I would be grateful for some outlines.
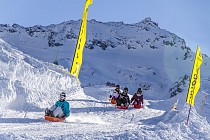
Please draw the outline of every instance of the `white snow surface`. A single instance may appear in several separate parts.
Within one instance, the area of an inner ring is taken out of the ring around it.
[[[141,109],[135,109],[131,107],[127,110],[119,110],[113,105],[109,103],[108,98],[114,88],[103,85],[97,85],[81,88],[80,81],[69,75],[68,70],[63,67],[40,61],[25,54],[0,39],[0,103],[0,139],[10,140],[17,139],[25,140],[32,139],[36,140],[43,139],[110,139],[114,139],[159,140],[178,140],[182,139],[192,140],[199,139],[206,140],[210,139],[210,126],[205,117],[200,116],[194,107],[192,108],[188,125],[186,125],[186,120],[189,108],[184,102],[186,95],[180,94],[172,98],[164,100],[158,100],[158,94],[154,94],[154,98],[148,98],[151,96],[145,96],[145,107]],[[48,122],[43,119],[45,108],[51,106],[56,102],[61,91],[67,92],[67,100],[70,104],[71,108],[71,114],[64,123],[60,122],[56,123]],[[180,99],[177,111],[169,111],[176,99]],[[151,94],[152,90],[148,91],[143,94]],[[198,97],[199,102],[202,96]],[[206,117],[210,116],[207,112]]]

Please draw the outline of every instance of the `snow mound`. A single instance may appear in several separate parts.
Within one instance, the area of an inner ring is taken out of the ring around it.
[[[19,51],[14,49],[8,44],[1,39],[0,40],[0,64],[1,68],[0,79],[0,88],[1,86],[0,95],[0,100],[3,104],[0,105],[0,109],[8,109],[20,111],[38,111],[42,109],[52,105],[57,99],[62,90],[67,93],[67,99],[71,94],[72,98],[78,94],[84,94],[80,86],[80,82],[74,78],[70,76],[66,70],[63,70],[63,67],[58,68],[58,67],[54,65],[49,63],[45,63],[26,55]]]
[[[205,138],[206,139],[210,139],[210,126],[206,119],[198,114],[193,106],[191,109],[191,110],[189,118],[189,122],[187,125],[187,119],[189,111],[189,105],[187,104],[185,104],[184,108],[181,110],[180,111],[174,110],[167,112],[165,112],[161,117],[160,115],[161,120],[154,128],[155,132],[155,136],[157,134],[159,134],[158,138],[161,139],[187,139],[192,140],[197,139],[201,139]]]

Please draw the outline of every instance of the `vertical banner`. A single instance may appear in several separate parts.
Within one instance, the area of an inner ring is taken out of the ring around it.
[[[80,30],[78,38],[76,47],[73,60],[72,63],[71,69],[70,72],[71,74],[78,78],[80,70],[82,63],[83,51],[86,41],[86,29],[87,19],[88,7],[91,3],[92,5],[92,0],[86,0],[85,6],[84,9],[81,23]]]
[[[186,100],[186,102],[190,104],[192,106],[194,106],[194,100],[197,93],[200,87],[200,67],[202,63],[202,56],[200,51],[200,47],[198,45],[195,58],[194,63],[194,64],[193,68],[190,82],[189,86],[188,93]]]

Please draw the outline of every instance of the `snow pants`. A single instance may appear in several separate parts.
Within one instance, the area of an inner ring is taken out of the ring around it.
[[[54,105],[50,108],[50,111],[53,111],[53,115],[56,117],[62,118],[64,115],[62,110],[61,107],[58,107]]]

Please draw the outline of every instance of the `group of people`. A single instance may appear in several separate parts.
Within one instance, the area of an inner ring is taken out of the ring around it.
[[[141,88],[138,88],[137,92],[135,93],[131,99],[131,101],[128,95],[128,89],[126,86],[123,91],[120,89],[120,85],[117,85],[111,96],[110,94],[110,99],[112,100],[116,100],[116,105],[119,106],[129,106],[130,104],[133,105],[138,105],[142,106],[143,104],[143,97]],[[69,116],[70,114],[70,106],[68,102],[66,100],[66,94],[63,92],[62,92],[59,97],[59,99],[49,110],[48,107],[45,111],[45,115],[48,116],[50,116],[60,118],[65,118]]]
[[[141,88],[138,88],[137,92],[135,93],[131,99],[131,101],[128,95],[128,89],[126,86],[123,90],[123,92],[120,88],[120,85],[116,85],[115,91],[114,89],[112,96],[111,94],[110,96],[110,100],[116,100],[116,105],[118,106],[122,106],[137,105],[142,106],[143,104],[143,96]]]

